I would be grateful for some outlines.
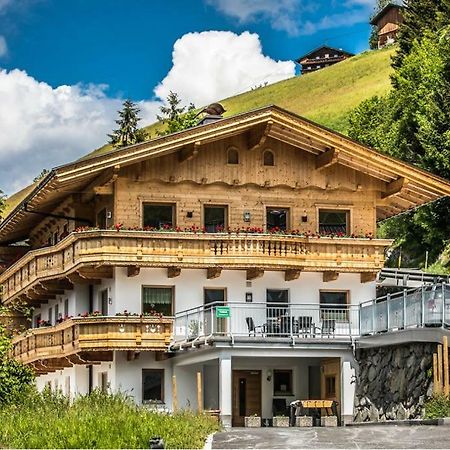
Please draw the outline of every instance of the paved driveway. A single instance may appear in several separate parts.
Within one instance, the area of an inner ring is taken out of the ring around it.
[[[302,448],[314,449],[348,448],[450,448],[450,426],[396,426],[392,425],[382,426],[376,426],[330,428],[259,428],[255,429],[243,428],[234,428],[224,432],[218,433],[213,438],[212,449],[260,448],[273,449],[287,448],[291,449]]]

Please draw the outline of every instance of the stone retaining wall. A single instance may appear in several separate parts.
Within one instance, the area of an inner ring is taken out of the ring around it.
[[[359,366],[356,381],[354,409],[354,422],[414,419],[423,417],[425,400],[432,395],[433,387],[433,381],[431,373],[433,353],[436,349],[436,344],[420,343],[390,346],[366,349],[358,349],[356,356]]]

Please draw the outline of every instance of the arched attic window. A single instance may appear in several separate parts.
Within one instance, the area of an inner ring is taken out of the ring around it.
[[[239,153],[238,149],[234,147],[230,147],[227,152],[227,163],[230,164],[234,165],[239,164]]]
[[[263,165],[266,166],[274,166],[274,153],[270,150],[265,150],[263,154]]]

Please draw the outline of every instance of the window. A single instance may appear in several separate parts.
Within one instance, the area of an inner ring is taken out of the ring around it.
[[[53,308],[49,308],[48,313],[48,319],[49,325],[52,325],[53,315]]]
[[[206,288],[204,291],[204,304],[206,305],[211,303],[215,303],[219,305],[223,305],[225,301],[225,289],[221,288]]]
[[[160,228],[172,228],[174,225],[175,205],[171,204],[144,204],[143,211],[143,227]]]
[[[216,206],[204,205],[204,225],[206,232],[211,233],[224,231],[226,227],[227,206]]]
[[[53,243],[56,245],[57,244],[59,240],[59,236],[58,231],[55,231],[53,234]]]
[[[348,291],[320,291],[320,300],[321,320],[325,319],[344,321],[348,320],[347,308],[348,306]]]
[[[226,330],[226,318],[219,318],[215,317],[215,313],[214,308],[225,305],[226,297],[226,290],[223,288],[204,288],[204,302],[205,306],[213,304],[213,306],[205,307],[205,317],[204,321],[205,331],[206,334],[215,333],[224,333]]]
[[[55,305],[54,314],[54,321],[55,325],[61,322],[60,318],[61,319],[59,311],[59,305],[57,304]]]
[[[265,150],[263,154],[263,165],[266,166],[274,166],[274,155],[272,151],[270,150]]]
[[[164,316],[173,316],[173,309],[172,305],[173,301],[173,287],[145,287],[144,285],[142,293],[142,313],[150,313],[154,311],[163,315]]]
[[[333,374],[333,376],[325,376],[325,397],[329,399],[330,398],[332,398],[336,397],[336,378]]]
[[[235,148],[229,148],[227,154],[227,162],[228,164],[232,164],[234,165],[239,164],[239,153],[237,149]]]
[[[335,234],[350,235],[349,224],[349,216],[350,212],[347,210],[327,210],[319,210],[319,233],[328,235]]]
[[[37,328],[40,326],[41,318],[41,314],[37,314],[34,318],[34,327]]]
[[[164,402],[164,369],[143,369],[142,374],[142,398],[143,402]]]
[[[273,208],[271,207],[266,209],[266,214],[267,230],[276,230],[287,231],[289,210],[285,208]]]
[[[108,384],[108,376],[107,372],[103,372],[99,373],[99,387],[102,392],[106,393],[108,389],[109,385]]]
[[[267,318],[276,318],[284,316],[287,312],[288,306],[289,301],[288,290],[268,289],[266,293],[266,301],[268,305],[266,315],[267,313]]]
[[[293,395],[293,375],[292,370],[273,370],[274,390],[274,395]]]

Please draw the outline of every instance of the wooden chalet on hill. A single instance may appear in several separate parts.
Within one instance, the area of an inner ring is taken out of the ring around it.
[[[355,55],[341,49],[337,49],[329,46],[321,46],[298,58],[296,61],[301,67],[301,73],[303,74],[315,71],[333,65]]]
[[[404,8],[402,5],[394,3],[389,3],[374,16],[370,22],[370,24],[377,27],[378,33],[378,48],[382,48],[387,45],[394,43],[397,38],[397,34],[400,27],[403,22],[403,17],[402,12]]]

